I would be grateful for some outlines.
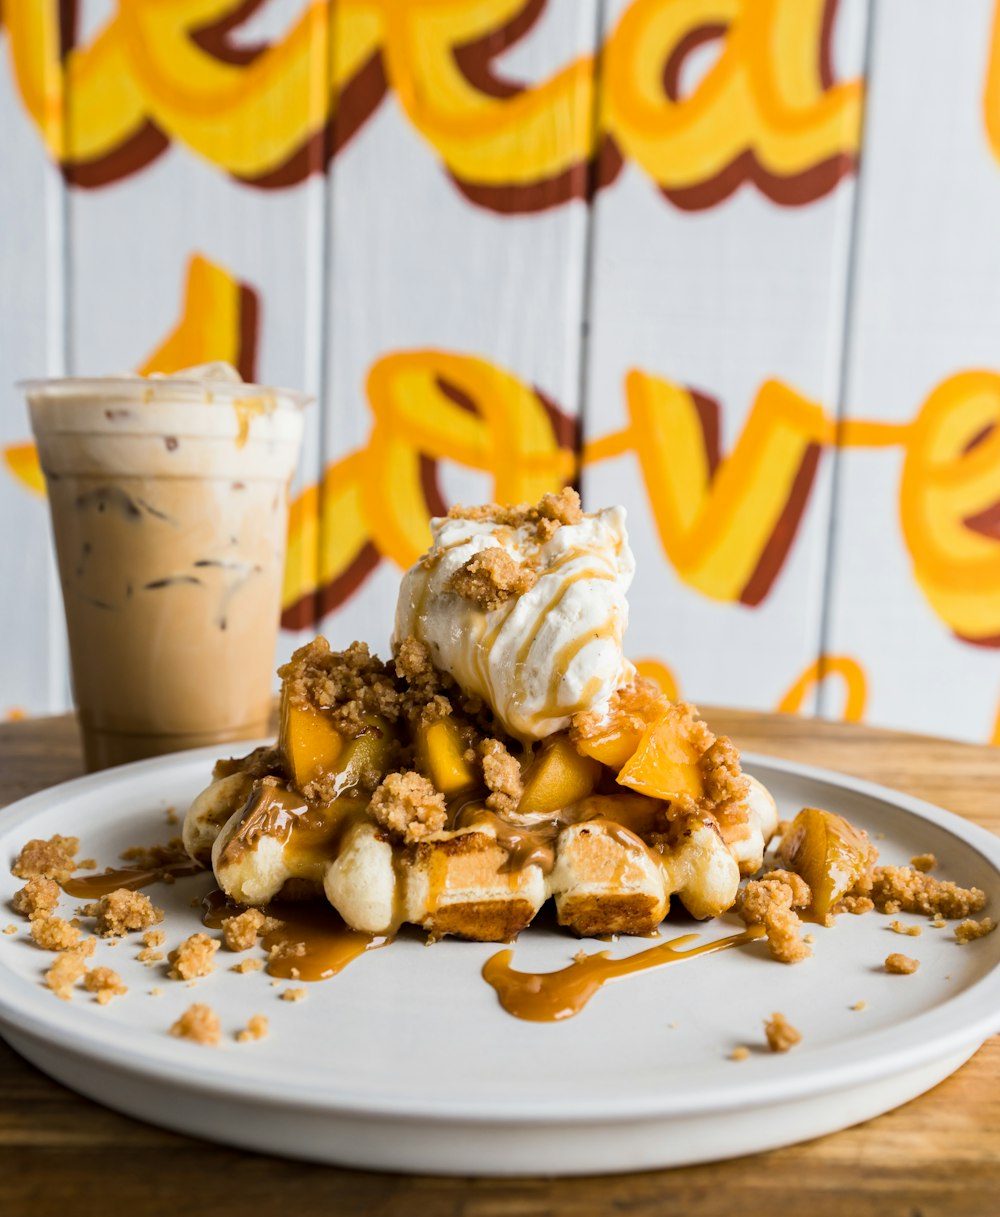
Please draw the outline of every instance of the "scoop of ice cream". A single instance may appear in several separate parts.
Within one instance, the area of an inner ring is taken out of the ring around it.
[[[402,580],[396,614],[394,648],[410,635],[427,644],[436,667],[450,674],[464,690],[484,698],[510,734],[525,740],[540,739],[567,726],[574,713],[600,711],[617,688],[631,680],[635,670],[622,651],[628,616],[626,594],[635,570],[627,539],[624,508],[616,507],[585,515],[576,507],[563,523],[535,512],[477,511],[432,520],[433,545]]]

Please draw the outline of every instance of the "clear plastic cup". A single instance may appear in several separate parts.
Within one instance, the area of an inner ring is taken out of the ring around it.
[[[47,486],[68,630],[74,692],[89,771],[186,748],[267,734],[285,551],[289,486],[300,450],[306,396],[292,391],[224,381],[175,377],[31,380],[23,383]]]

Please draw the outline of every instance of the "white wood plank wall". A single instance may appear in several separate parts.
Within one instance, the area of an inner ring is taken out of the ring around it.
[[[996,0],[408,0],[75,0],[2,0],[0,31],[0,631],[0,715],[48,713],[69,705],[58,588],[53,576],[44,499],[33,486],[27,415],[12,382],[21,376],[145,368],[186,354],[234,358],[255,377],[315,393],[293,511],[281,654],[319,627],[339,646],[358,636],[386,648],[399,570],[421,550],[429,511],[456,500],[529,496],[577,479],[589,506],[624,501],[640,566],[632,599],[631,650],[662,680],[694,700],[823,713],[979,740],[995,738],[1000,681],[1000,315],[1000,53],[993,49]]]

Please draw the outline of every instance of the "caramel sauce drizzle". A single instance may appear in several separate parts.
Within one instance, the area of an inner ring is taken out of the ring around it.
[[[686,950],[680,948],[699,937],[693,934],[684,935],[622,959],[611,959],[607,950],[579,958],[564,969],[547,973],[526,973],[513,970],[510,964],[514,954],[511,949],[502,950],[488,960],[482,970],[482,977],[496,990],[501,1006],[511,1015],[524,1020],[540,1022],[562,1021],[578,1014],[607,981],[649,969],[740,946],[763,937],[765,932],[762,926],[750,926],[743,932]]]
[[[296,902],[278,900],[264,906],[260,909],[265,915],[280,920],[282,924],[262,937],[262,944],[267,951],[285,944],[285,951],[268,959],[265,970],[275,978],[314,981],[329,979],[367,951],[388,945],[392,938],[352,930],[326,901]],[[202,922],[207,927],[220,929],[228,918],[244,912],[246,907],[229,902],[222,890],[214,889],[202,901]]]
[[[200,863],[187,859],[165,864],[155,868],[139,868],[135,867],[111,868],[102,873],[71,877],[61,883],[62,890],[67,894],[75,897],[90,899],[98,898],[120,888],[136,890],[161,881],[171,882],[173,879],[205,872],[205,868]]]

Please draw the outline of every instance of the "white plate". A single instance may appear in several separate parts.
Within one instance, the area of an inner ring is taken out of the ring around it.
[[[889,917],[843,915],[834,929],[815,928],[815,957],[794,967],[773,963],[760,943],[633,975],[609,983],[575,1019],[550,1025],[519,1021],[504,1013],[479,971],[497,946],[446,940],[428,950],[415,935],[361,957],[334,979],[309,986],[305,1002],[284,1002],[266,973],[233,974],[224,950],[215,973],[188,986],[136,961],[137,938],[98,947],[97,961],[118,969],[130,991],[103,1008],[81,990],[65,1004],[41,984],[51,958],[24,935],[0,936],[0,1030],[15,1049],[55,1079],[110,1106],[169,1128],[251,1149],[374,1169],[453,1174],[579,1174],[645,1169],[730,1157],[811,1138],[877,1115],[922,1092],[955,1070],[1000,1024],[1000,932],[960,948],[951,928],[930,930],[926,918],[903,917],[925,927],[921,936],[902,938],[888,930]],[[82,853],[110,865],[125,846],[167,840],[166,808],[182,810],[207,780],[215,748],[135,764],[53,788],[0,812],[0,858],[10,859],[30,836],[79,834]],[[939,874],[986,890],[995,904],[1000,888],[1000,842],[991,834],[933,806],[869,783],[778,760],[747,756],[745,765],[771,789],[785,818],[805,804],[831,807],[878,838],[883,862],[905,864],[914,853],[934,852]],[[166,910],[167,948],[201,926],[191,901],[213,885],[208,875],[148,890]],[[534,927],[515,944],[514,967],[540,971],[565,966],[581,944],[562,932]],[[217,1050],[170,1038],[166,1028],[193,1001],[209,1002],[221,1015],[225,1043]],[[765,1051],[761,1023],[779,1010],[804,1034],[800,1045],[783,1056]],[[680,916],[664,926],[665,937],[696,931],[707,941],[743,928],[730,917],[702,925]],[[255,1011],[271,1019],[268,1038],[241,1046],[231,1037]],[[902,951],[922,961],[914,975],[887,975],[880,965],[891,951]],[[617,958],[648,947],[649,941],[621,939],[610,948]],[[0,900],[7,902],[17,885],[2,868]],[[737,1045],[751,1047],[748,1060],[728,1059]]]

